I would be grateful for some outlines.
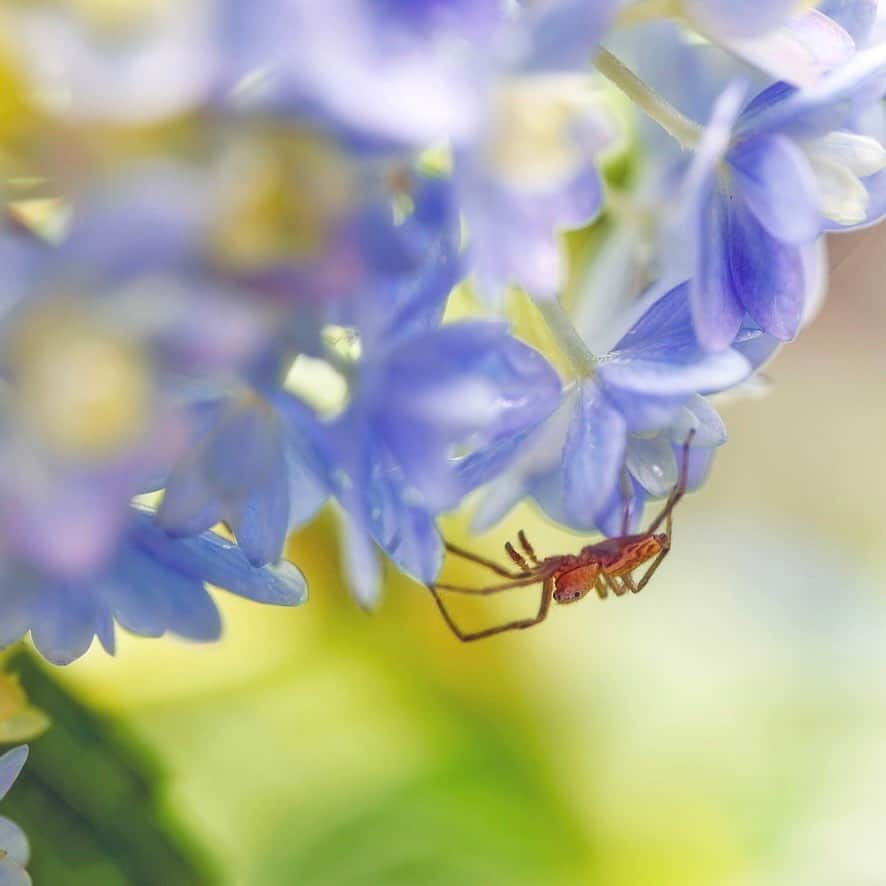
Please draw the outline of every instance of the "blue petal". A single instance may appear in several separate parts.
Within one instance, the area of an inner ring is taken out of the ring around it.
[[[656,302],[621,340],[614,351],[599,363],[598,372],[606,385],[631,391],[646,396],[676,397],[730,386],[747,377],[751,369],[740,355],[728,350],[713,354],[706,353],[700,348],[693,329],[687,295],[689,284],[681,284]]]
[[[685,393],[673,397],[658,395],[647,395],[636,390],[624,390],[611,386],[605,386],[606,396],[624,417],[627,424],[627,430],[632,433],[656,430],[670,423],[682,408],[686,398]]]
[[[211,532],[187,539],[171,539],[163,532],[150,525],[150,519],[143,514],[133,530],[133,540],[144,550],[161,563],[184,574],[257,602],[290,606],[302,604],[307,600],[307,587],[303,576],[293,564],[283,561],[275,566],[252,567],[238,546]]]
[[[443,545],[433,518],[426,510],[409,504],[408,494],[391,479],[395,474],[383,470],[374,475],[369,496],[371,531],[373,538],[400,570],[427,584],[434,580],[439,572],[443,559]]]
[[[620,536],[625,533],[624,519],[625,507],[627,503],[627,533],[637,532],[643,515],[643,508],[648,496],[647,492],[629,472],[623,472],[608,500],[597,515],[597,529],[608,537]]]
[[[729,252],[731,276],[735,289],[748,313],[763,330],[782,340],[790,340],[797,334],[802,316],[805,298],[805,287],[802,257],[798,248],[781,242],[770,235],[751,212],[736,200],[731,204],[729,231]]]
[[[188,536],[198,534],[207,530],[220,521],[223,513],[220,501],[203,475],[199,465],[186,457],[175,466],[167,479],[164,495],[156,515],[157,524],[174,536]]]
[[[518,69],[524,72],[550,72],[569,71],[583,68],[594,49],[605,33],[617,5],[616,0],[596,0],[592,3],[582,0],[549,0],[549,2],[528,7],[525,23],[529,44],[525,51],[525,56],[518,61]]]
[[[371,610],[377,604],[381,586],[381,574],[379,561],[373,541],[362,522],[349,518],[346,513],[342,526],[344,564],[348,586],[362,609]]]
[[[125,572],[117,577],[115,601],[117,618],[122,625],[134,633],[150,636],[158,636],[168,630],[185,637],[200,641],[210,641],[218,638],[221,631],[220,617],[215,605],[203,587],[201,580],[164,565],[133,545],[126,557],[120,559]]]
[[[690,283],[690,303],[694,327],[701,345],[711,351],[718,351],[729,346],[738,332],[744,315],[744,309],[731,272],[730,259],[728,212],[723,196],[712,188],[703,206],[703,212],[696,235],[699,242],[698,263],[696,274]]]
[[[36,648],[50,662],[57,665],[66,665],[83,655],[90,646],[96,631],[96,608],[91,596],[79,587],[48,587],[34,600],[31,618],[31,636]]]
[[[259,485],[247,496],[232,524],[240,548],[253,566],[260,566],[280,560],[287,535],[290,510],[288,479],[287,475],[288,463],[281,439],[274,448],[271,462],[265,466]]]
[[[734,170],[736,189],[760,222],[773,237],[792,244],[808,242],[818,236],[821,228],[815,177],[803,152],[790,140],[781,136],[758,136],[743,140],[729,153],[729,162]]]
[[[583,385],[568,431],[562,457],[562,475],[565,509],[570,519],[585,524],[593,524],[599,511],[610,497],[623,461],[626,442],[626,422],[619,412],[610,405],[601,391],[594,383]]]
[[[0,598],[0,648],[8,646],[22,637],[28,630],[30,626],[32,598],[39,593],[39,589],[35,589],[32,584],[14,572],[2,574],[3,588]]]
[[[294,397],[284,392],[278,392],[271,399],[284,426],[290,510],[288,521],[289,528],[296,528],[310,520],[330,495],[328,480],[329,468],[326,464],[319,443],[322,433],[319,423],[310,409]]]
[[[737,125],[737,131],[742,134],[773,132],[779,131],[794,137],[809,138],[847,127],[858,113],[879,100],[886,92],[886,43],[873,48],[859,52],[849,61],[821,79],[817,84],[802,90],[795,90],[778,83],[756,98],[742,114]]]
[[[694,432],[692,440],[693,447],[709,447],[718,446],[726,442],[727,437],[725,425],[717,412],[704,397],[696,395],[687,402],[670,428],[670,435],[672,443],[681,446],[688,439],[690,432]]]
[[[28,757],[29,750],[27,745],[20,745],[0,755],[0,800],[5,796],[19,775]]]

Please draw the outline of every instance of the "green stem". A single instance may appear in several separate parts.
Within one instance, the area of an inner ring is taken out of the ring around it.
[[[685,116],[657,94],[645,83],[641,80],[614,55],[601,47],[595,60],[596,69],[602,74],[676,140],[685,149],[695,149],[701,140],[702,129],[699,125]]]
[[[553,337],[580,378],[591,378],[595,374],[596,359],[576,330],[573,322],[557,298],[545,301],[540,301],[536,303]]]

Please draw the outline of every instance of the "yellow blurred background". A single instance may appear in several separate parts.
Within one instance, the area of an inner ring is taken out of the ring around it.
[[[735,401],[724,408],[730,435],[705,489],[683,501],[676,514],[674,551],[642,595],[557,609],[541,627],[464,646],[448,633],[425,590],[392,572],[380,611],[366,616],[352,603],[340,581],[334,515],[328,512],[290,542],[289,555],[308,575],[312,600],[293,612],[258,607],[221,594],[227,633],[215,647],[124,637],[116,660],[94,651],[59,676],[93,706],[120,714],[161,759],[169,773],[167,803],[195,837],[220,859],[230,884],[602,884],[606,886],[880,886],[886,882],[886,586],[883,539],[886,535],[886,236],[880,230],[845,236],[832,242],[832,292],[818,320],[766,369],[773,385],[766,398]],[[463,543],[496,558],[506,540],[525,527],[540,554],[574,551],[584,543],[523,508],[493,532]],[[507,601],[456,603],[460,619],[474,625],[534,608],[537,591],[517,592]],[[449,562],[446,574],[479,584],[482,574]],[[448,537],[463,539],[463,520],[444,524]]]

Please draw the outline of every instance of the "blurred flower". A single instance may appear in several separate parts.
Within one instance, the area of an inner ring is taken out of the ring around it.
[[[266,390],[262,393],[243,386],[239,393],[194,404],[190,409],[200,428],[185,456],[176,464],[165,483],[165,492],[156,517],[159,525],[176,536],[194,535],[223,521],[232,529],[243,553],[254,567],[280,560],[287,533],[310,520],[329,495],[318,450],[319,425],[309,409],[283,390]]]
[[[29,843],[25,834],[14,822],[4,816],[0,816],[0,882],[5,886],[30,886],[32,880],[24,869],[28,862],[30,855]],[[6,795],[21,771],[28,757],[28,745],[21,745],[4,753],[0,758],[0,800]]]
[[[697,342],[689,315],[688,284],[682,284],[656,300],[606,354],[590,357],[594,370],[568,390],[558,411],[536,429],[504,441],[501,448],[466,459],[463,469],[476,481],[493,480],[474,520],[478,530],[490,526],[526,495],[533,496],[552,518],[582,531],[601,530],[612,533],[620,519],[624,499],[631,503],[631,524],[639,518],[639,506],[647,495],[666,495],[678,480],[675,448],[683,444],[693,428],[693,474],[700,475],[709,455],[700,453],[725,441],[724,429],[715,412],[698,395],[733,386],[751,374],[751,364],[735,350],[728,349],[709,355]],[[619,481],[627,470],[626,484]]]
[[[557,406],[560,394],[560,379],[540,354],[511,337],[502,323],[462,322],[405,337],[382,351],[366,355],[347,408],[330,426],[329,444],[336,467],[332,474],[336,495],[347,515],[346,564],[351,584],[360,603],[372,606],[378,593],[379,576],[373,541],[404,571],[427,583],[435,578],[442,561],[442,544],[433,523],[436,514],[454,508],[471,487],[458,469],[458,451],[481,452],[541,421]]]
[[[817,239],[823,228],[823,217],[846,228],[869,221],[870,196],[864,182],[886,166],[886,150],[875,140],[844,129],[865,107],[878,102],[886,90],[886,55],[880,48],[859,53],[853,60],[809,90],[799,91],[781,82],[758,95],[739,115],[740,93],[732,88],[721,97],[689,174],[695,207],[697,258],[691,291],[694,321],[701,341],[709,350],[724,347],[734,339],[746,311],[763,330],[782,340],[792,339],[800,326],[806,298],[802,248]]]
[[[215,64],[210,15],[215,0],[201,0],[181,6],[158,0],[110,0],[106,2],[69,2],[65,0],[49,0],[39,3],[5,4],[1,20],[5,31],[16,36],[9,44],[11,53],[30,82],[33,95],[46,110],[63,117],[142,124],[185,112],[206,98],[212,83]]]
[[[811,86],[827,72],[847,60],[855,49],[852,37],[835,20],[814,9],[807,9],[793,0],[677,0],[687,21],[701,33],[752,65],[773,77],[800,86]]]
[[[222,101],[236,109],[270,112],[302,118],[318,117],[358,139],[385,145],[423,146],[446,137],[458,142],[470,137],[482,118],[483,98],[489,51],[503,18],[496,0],[438,0],[432,3],[374,2],[367,0],[334,0],[321,4],[305,0],[269,0],[247,4],[225,0],[219,4],[222,41]]]
[[[40,569],[42,564],[6,556],[0,566],[4,594],[0,598],[0,646],[9,645],[29,630],[36,649],[53,664],[67,664],[83,654],[97,635],[104,649],[113,655],[115,647],[114,622],[137,635],[157,637],[168,631],[198,642],[218,639],[221,629],[219,614],[203,583],[209,583],[256,602],[290,606],[305,602],[307,591],[302,574],[285,560],[275,567],[252,568],[239,548],[211,531],[189,539],[174,539],[154,524],[152,511],[134,507],[116,548],[87,574],[74,578],[59,577]]]

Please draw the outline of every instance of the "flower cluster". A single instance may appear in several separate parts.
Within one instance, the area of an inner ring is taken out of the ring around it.
[[[0,232],[0,646],[29,633],[42,655],[60,665],[81,656],[95,637],[112,653],[116,624],[139,635],[215,639],[221,624],[206,583],[261,602],[295,606],[307,597],[302,573],[281,558],[286,537],[330,501],[341,516],[344,571],[360,605],[376,603],[384,557],[423,583],[435,580],[444,549],[435,520],[482,486],[475,525],[488,527],[526,496],[568,527],[611,534],[638,523],[645,499],[666,495],[676,482],[678,449],[691,436],[690,486],[699,486],[726,431],[708,397],[742,384],[812,317],[826,289],[822,235],[873,223],[886,211],[886,157],[881,99],[886,91],[886,46],[875,0],[623,0],[328,0],[209,0],[191,5],[129,0],[89,3],[46,0],[0,8],[0,148],[4,209]],[[507,319],[516,306],[547,327],[558,349],[543,352],[515,335]]]

